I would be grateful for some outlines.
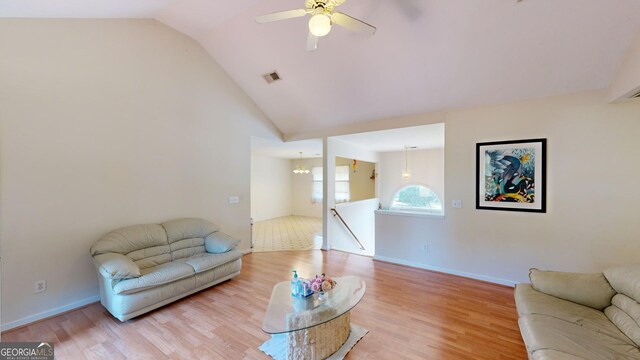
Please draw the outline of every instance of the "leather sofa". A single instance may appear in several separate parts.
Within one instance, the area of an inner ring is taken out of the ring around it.
[[[203,219],[187,218],[156,224],[135,225],[112,231],[104,236],[92,246],[90,252],[97,270],[101,303],[112,315],[121,321],[125,321],[191,294],[232,278],[240,274],[242,259],[242,253],[236,249],[239,241],[220,231],[219,227]]]
[[[527,350],[529,359],[542,360],[615,359],[640,359],[640,290],[640,264],[610,268],[601,273],[588,274],[545,271],[530,269],[530,284],[524,283],[516,285],[515,296],[520,328]]]

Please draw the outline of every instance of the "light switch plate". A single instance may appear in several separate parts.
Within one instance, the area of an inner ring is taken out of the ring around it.
[[[462,201],[460,200],[452,200],[452,207],[455,208],[462,208]]]
[[[229,196],[228,200],[229,204],[235,204],[239,203],[240,199],[239,200],[239,196]]]

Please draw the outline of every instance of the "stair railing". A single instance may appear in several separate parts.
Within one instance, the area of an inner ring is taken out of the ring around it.
[[[332,208],[330,209],[332,212],[335,219],[336,215],[337,217],[340,221],[346,228],[355,240],[360,248],[361,250],[365,250],[365,248],[342,217],[339,213],[336,208]]]

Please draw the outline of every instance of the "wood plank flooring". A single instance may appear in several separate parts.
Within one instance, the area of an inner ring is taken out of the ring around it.
[[[290,277],[292,268],[304,276],[324,272],[331,275],[358,275],[366,281],[367,291],[363,300],[351,313],[352,322],[371,330],[348,355],[348,359],[526,359],[526,352],[519,332],[512,288],[434,272],[374,261],[366,257],[333,251],[303,251],[256,253],[245,256],[241,276],[132,320],[122,323],[115,319],[98,303],[4,333],[2,341],[54,341],[56,359],[268,359],[258,348],[268,337],[260,328],[273,285]]]

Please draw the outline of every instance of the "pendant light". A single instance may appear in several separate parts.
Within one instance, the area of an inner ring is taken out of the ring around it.
[[[293,173],[296,174],[309,174],[310,172],[303,164],[302,166],[300,162],[299,164],[294,168]],[[300,156],[300,161],[301,163],[302,161],[302,152],[299,152]]]
[[[402,176],[403,180],[407,181],[408,180],[411,178],[411,173],[408,167],[408,149],[414,149],[418,147],[414,146],[405,146],[407,145],[404,146],[405,152],[405,164],[404,169],[402,173]]]

